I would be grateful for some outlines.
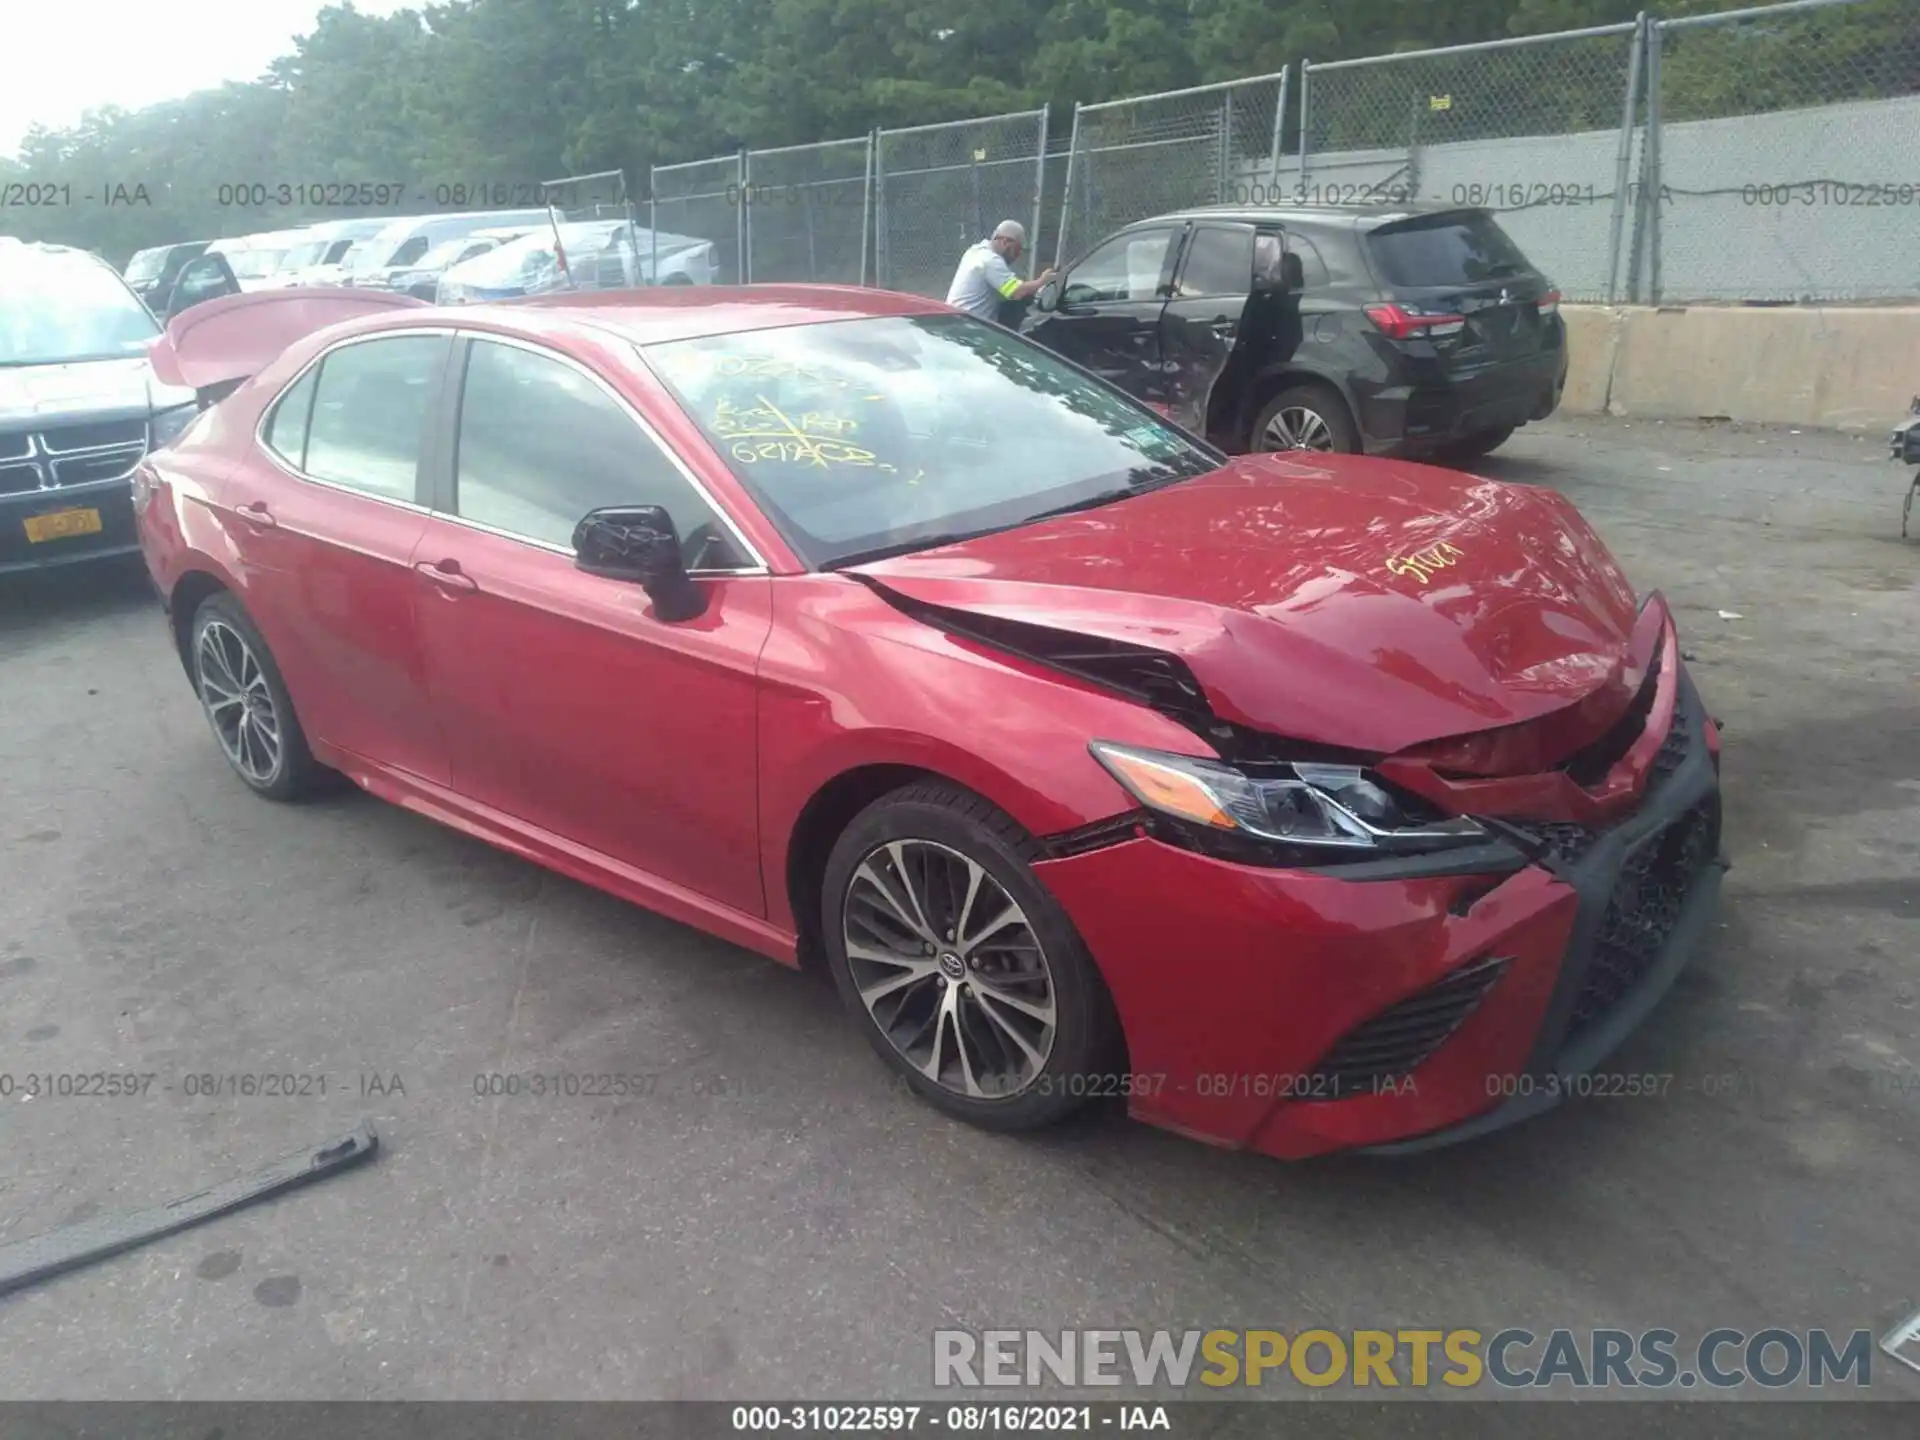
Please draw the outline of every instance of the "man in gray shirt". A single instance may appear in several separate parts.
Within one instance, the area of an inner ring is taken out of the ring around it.
[[[1056,275],[1051,267],[1032,280],[1022,281],[1012,267],[1023,253],[1026,235],[1021,223],[1008,219],[997,225],[991,238],[976,243],[965,252],[956,271],[947,298],[947,303],[991,322],[998,322],[1001,304],[1028,299]]]

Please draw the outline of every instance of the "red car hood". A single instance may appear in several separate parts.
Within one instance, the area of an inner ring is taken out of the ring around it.
[[[853,572],[922,603],[1148,647],[1181,656],[1222,718],[1290,739],[1386,754],[1449,737],[1519,725],[1577,705],[1583,723],[1559,737],[1562,751],[1617,719],[1640,685],[1657,626],[1639,625],[1635,593],[1603,545],[1569,503],[1551,490],[1469,477],[1427,466],[1367,457],[1246,456],[1206,476],[1100,508],[916,554],[851,567]]]
[[[161,382],[199,390],[249,378],[263,369],[291,344],[321,328],[385,309],[423,306],[427,303],[403,294],[336,287],[316,287],[248,292],[207,301],[178,314],[148,347],[153,368]]]

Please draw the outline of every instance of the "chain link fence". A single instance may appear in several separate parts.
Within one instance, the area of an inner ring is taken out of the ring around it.
[[[1288,71],[1274,74],[1154,95],[1076,107],[1055,255],[1057,265],[1092,245],[1116,228],[1166,211],[1214,203],[1269,203],[1279,198]]]
[[[987,118],[876,132],[875,150],[875,281],[882,287],[944,299],[961,254],[1003,219],[1018,219],[1027,226],[1029,258],[1040,255],[1049,110],[1042,109]]]
[[[656,167],[651,170],[650,228],[656,232],[707,240],[714,245],[715,282],[723,284],[740,283],[746,278],[743,263],[746,257],[745,208],[742,199],[748,179],[745,153]]]
[[[1604,300],[1611,297],[1629,194],[1642,25],[1630,23],[1301,67],[1302,143],[1299,197],[1309,202],[1421,201],[1486,206],[1571,300]]]
[[[1649,142],[1634,261],[1635,292],[1654,302],[1714,300],[1876,300],[1920,294],[1920,83],[1920,4],[1913,0],[1800,0],[1785,5],[1658,21],[1649,55]]]
[[[773,281],[862,284],[867,277],[871,226],[871,188],[869,182],[873,145],[871,137],[750,151],[747,158],[746,231],[748,238],[747,278],[756,283]]]

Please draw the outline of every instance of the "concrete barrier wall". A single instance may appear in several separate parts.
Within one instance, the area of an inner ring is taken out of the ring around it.
[[[1562,405],[1569,412],[1660,418],[1709,418],[1870,431],[1889,427],[1906,414],[1912,397],[1920,393],[1920,306],[1860,308],[1609,307],[1563,306],[1571,349],[1569,377]]]

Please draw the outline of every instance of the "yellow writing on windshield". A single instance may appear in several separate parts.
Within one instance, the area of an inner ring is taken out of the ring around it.
[[[802,411],[796,420],[764,395],[756,395],[756,406],[741,410],[728,399],[718,401],[712,422],[716,434],[727,442],[732,458],[749,466],[766,460],[824,469],[851,466],[896,473],[896,468],[850,438],[858,431],[858,424],[850,418],[816,410]]]

